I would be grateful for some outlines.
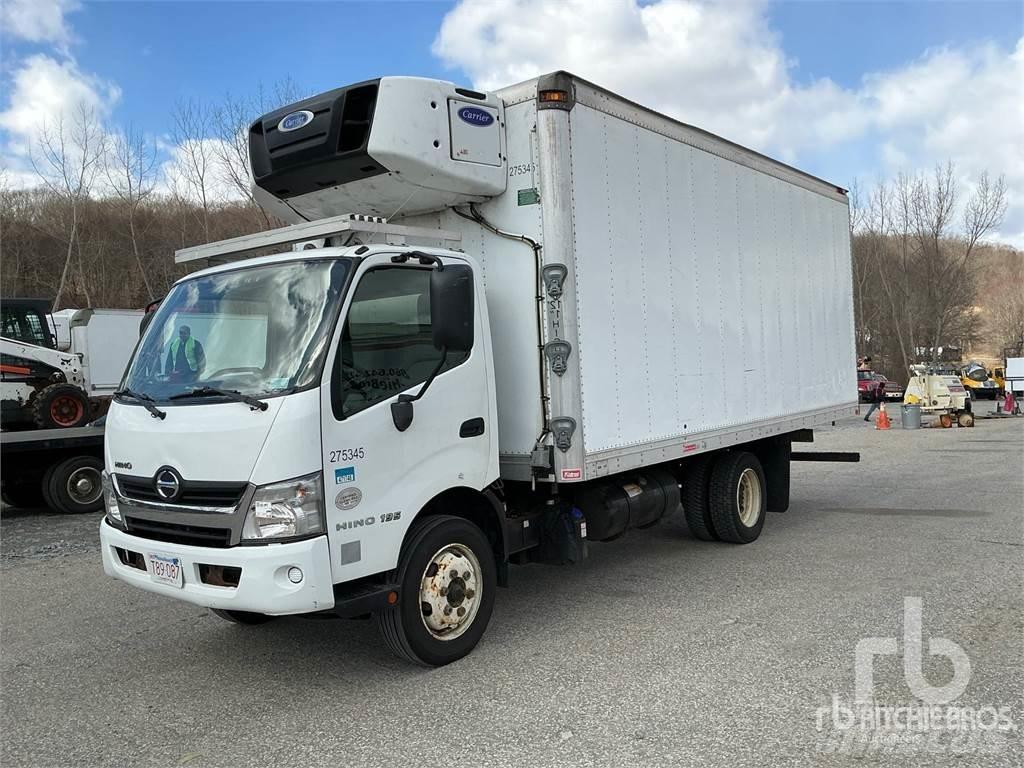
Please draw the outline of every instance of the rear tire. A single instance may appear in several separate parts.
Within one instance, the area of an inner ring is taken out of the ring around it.
[[[104,464],[97,458],[90,456],[77,456],[65,460],[48,471],[44,483],[44,495],[52,510],[68,514],[79,514],[97,511],[103,507],[101,478]]]
[[[719,540],[711,516],[709,504],[709,487],[714,455],[709,454],[685,460],[682,464],[681,498],[685,519],[692,534],[698,539],[708,541]]]
[[[78,387],[67,383],[56,383],[38,391],[32,401],[32,411],[33,419],[40,428],[69,428],[83,426],[91,420],[90,402],[85,392]]]
[[[401,588],[398,604],[376,613],[375,620],[384,642],[395,655],[416,664],[434,667],[449,664],[469,654],[482,637],[493,611],[497,581],[497,568],[489,540],[477,526],[463,518],[441,515],[415,521],[405,539],[396,576]]]
[[[209,610],[220,618],[229,622],[241,625],[258,625],[266,623],[277,617],[259,613],[244,611],[217,609],[211,609]]]
[[[709,497],[711,515],[715,531],[723,541],[740,544],[750,543],[758,538],[764,525],[766,510],[767,487],[763,470],[757,456],[748,452],[739,451],[724,453],[718,457],[712,470]]]

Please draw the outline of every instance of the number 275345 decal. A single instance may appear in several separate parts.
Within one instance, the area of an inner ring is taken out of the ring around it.
[[[357,448],[350,448],[334,450],[330,450],[330,463],[335,463],[341,461],[349,461],[365,458],[365,451],[362,446]]]

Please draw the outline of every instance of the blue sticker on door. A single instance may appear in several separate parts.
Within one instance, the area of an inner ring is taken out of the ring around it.
[[[355,467],[350,466],[335,469],[335,484],[344,484],[354,482],[356,477]]]

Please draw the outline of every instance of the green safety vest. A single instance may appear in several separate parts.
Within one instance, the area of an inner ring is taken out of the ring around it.
[[[193,337],[189,336],[185,344],[185,356],[187,363],[192,371],[196,371],[198,363],[195,353],[195,341]],[[172,360],[172,366],[176,363],[178,350],[180,346],[180,337],[173,340],[170,347],[170,352]]]

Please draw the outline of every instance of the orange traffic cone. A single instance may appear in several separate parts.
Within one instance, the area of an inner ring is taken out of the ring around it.
[[[876,418],[876,429],[881,430],[887,430],[891,428],[891,423],[886,411],[884,402],[879,405],[878,414]]]

